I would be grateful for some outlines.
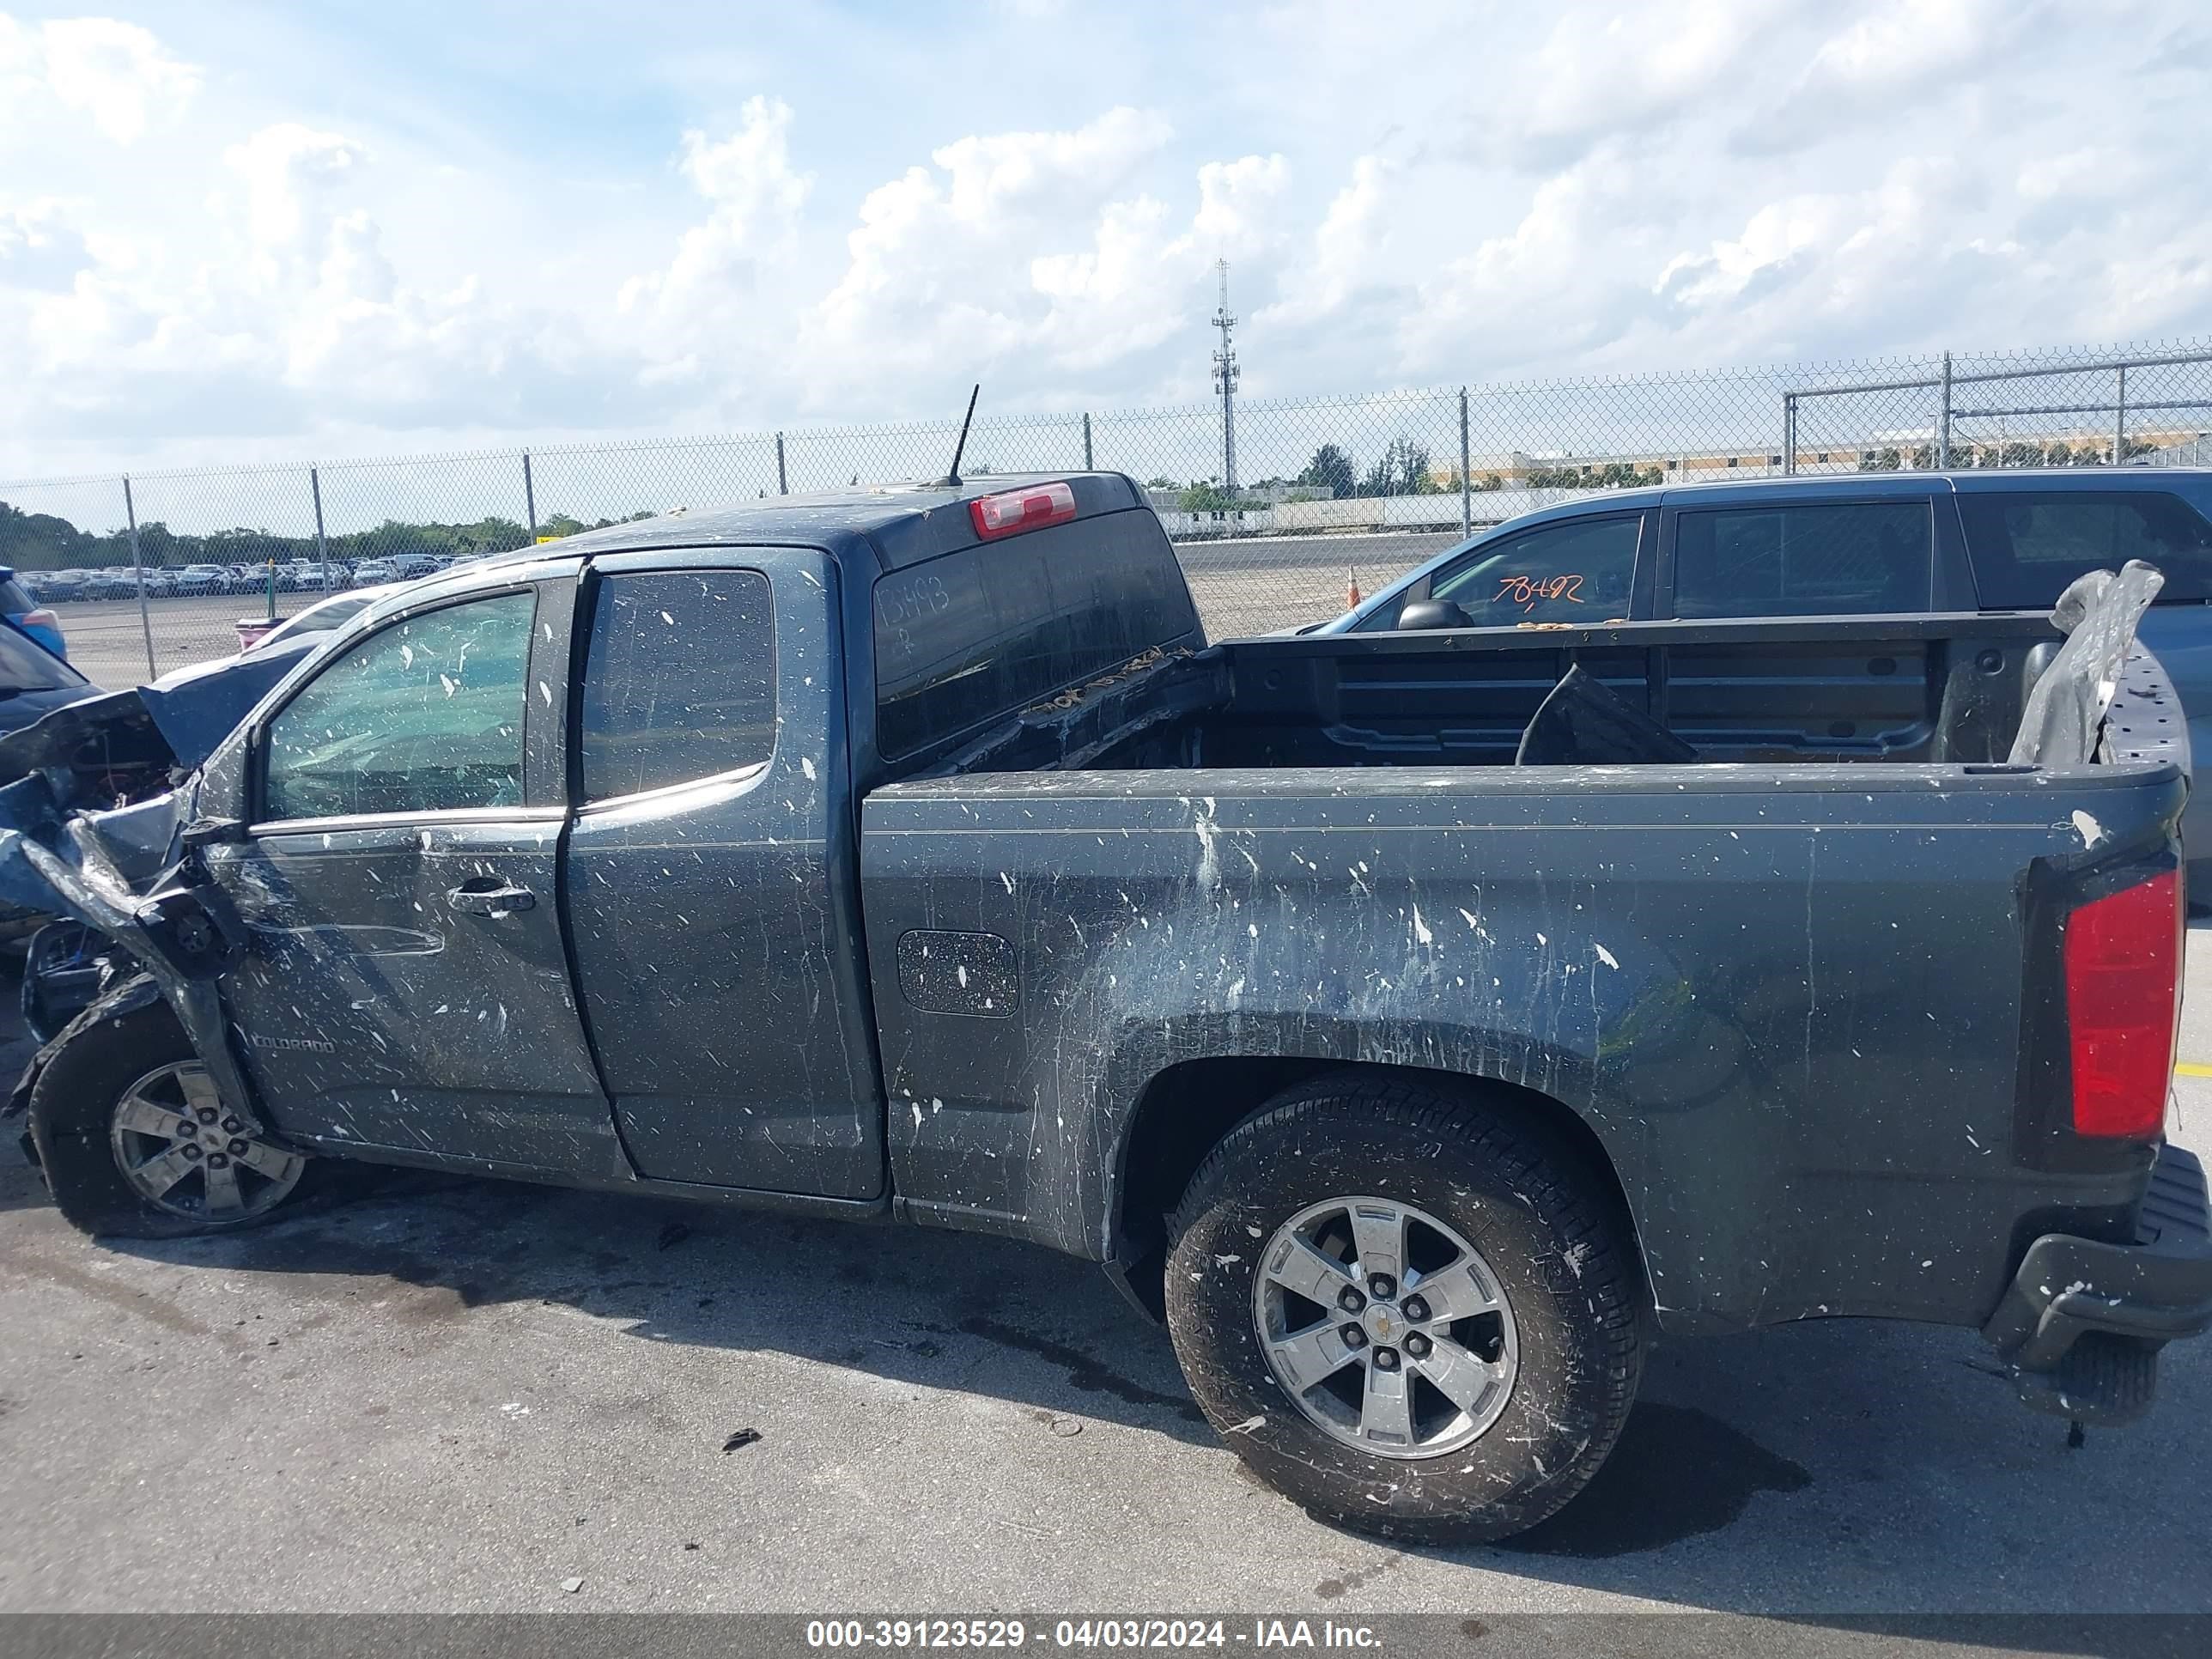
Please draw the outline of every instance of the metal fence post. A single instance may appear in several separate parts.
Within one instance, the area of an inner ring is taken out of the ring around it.
[[[1796,470],[1797,450],[1796,441],[1796,395],[1793,391],[1784,393],[1783,470],[1784,476],[1794,476]]]
[[[143,567],[131,478],[124,474],[122,481],[129,538],[131,550],[149,680],[156,676],[157,671],[150,629],[150,620]]]
[[[2117,382],[2116,388],[2113,465],[2124,465],[2125,452],[2124,428],[2126,404],[2126,366],[2123,363],[2116,371]]]
[[[1082,424],[1084,454],[1084,468],[1087,471],[1095,470],[1091,416],[1087,411],[1082,415]]]
[[[321,585],[325,594],[331,590],[331,569],[325,536],[324,515],[319,489],[319,468],[310,467],[310,477],[314,514],[319,568],[321,574]]]
[[[1953,356],[1948,349],[1942,356],[1941,386],[1941,407],[1938,429],[1936,459],[1939,471],[1949,469],[1953,422]]]
[[[1471,535],[1471,459],[1469,433],[1469,400],[1467,388],[1463,386],[1459,392],[1460,483],[1462,538]]]
[[[523,479],[525,486],[528,532],[534,545],[538,538],[538,522],[535,511],[532,466],[530,452],[526,448],[522,453]]]
[[[787,471],[784,434],[779,430],[775,435],[775,447],[779,495],[788,495],[787,475]]]

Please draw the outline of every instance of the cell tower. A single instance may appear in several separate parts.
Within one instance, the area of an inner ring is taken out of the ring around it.
[[[1220,293],[1219,306],[1211,323],[1221,331],[1221,346],[1213,355],[1213,382],[1222,398],[1222,431],[1224,491],[1233,496],[1237,490],[1234,422],[1234,398],[1239,375],[1231,333],[1236,319],[1228,307],[1228,263],[1224,258],[1217,261]]]

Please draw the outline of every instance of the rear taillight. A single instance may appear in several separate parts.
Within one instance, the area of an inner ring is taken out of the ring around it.
[[[25,627],[40,626],[52,628],[58,628],[58,619],[55,612],[50,609],[40,608],[23,613],[20,618],[20,624]]]
[[[969,503],[971,518],[976,534],[987,540],[1074,520],[1078,513],[1072,486],[1066,483],[1052,483],[978,498]]]
[[[2063,951],[2071,1063],[2073,1128],[2083,1136],[2149,1139],[2160,1133],[2173,1062],[2178,1012],[2182,918],[2179,872],[2170,871],[2075,909],[2065,920]]]

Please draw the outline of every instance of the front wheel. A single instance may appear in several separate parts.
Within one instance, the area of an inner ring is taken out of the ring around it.
[[[169,1006],[159,1001],[116,1014],[90,1010],[68,1030],[33,1088],[28,1127],[48,1186],[64,1218],[88,1235],[170,1238],[227,1231],[261,1222],[296,1195],[309,1173],[310,1159],[273,1143],[249,1113],[224,1103]]]
[[[1225,1441],[1263,1480],[1324,1521],[1391,1537],[1433,1543],[1494,1540],[1534,1526],[1564,1506],[1596,1472],[1622,1431],[1640,1370],[1640,1273],[1610,1194],[1566,1144],[1510,1109],[1405,1082],[1346,1076],[1295,1090],[1232,1131],[1198,1170],[1172,1220],[1165,1294],[1170,1329],[1193,1395]]]

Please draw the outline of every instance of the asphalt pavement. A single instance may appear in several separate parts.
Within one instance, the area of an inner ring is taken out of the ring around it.
[[[257,1232],[210,1243],[95,1246],[66,1228],[10,1149],[0,1178],[0,1611],[581,1609],[1091,1613],[1119,1611],[1517,1613],[1637,1609],[1747,1613],[1798,1638],[1870,1613],[2211,1611],[2212,1340],[2170,1349],[2149,1421],[2068,1449],[2065,1424],[2023,1412],[1972,1334],[1869,1322],[1825,1322],[1656,1350],[1626,1440],[1596,1483],[1542,1533],[1503,1547],[1407,1551],[1330,1530],[1246,1478],[1191,1406],[1164,1336],[1124,1307],[1094,1267],[1010,1242],[914,1229],[843,1225],[488,1182],[368,1172],[339,1200]],[[2184,1058],[2212,1063],[2212,933],[2197,932]],[[2181,1078],[2179,1139],[2212,1150],[2212,1079]]]

